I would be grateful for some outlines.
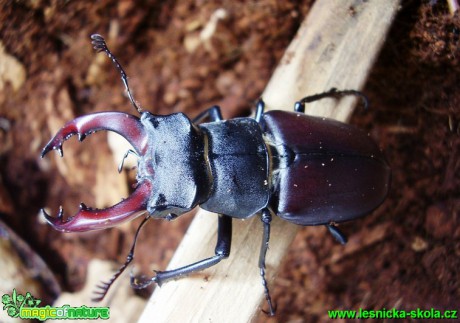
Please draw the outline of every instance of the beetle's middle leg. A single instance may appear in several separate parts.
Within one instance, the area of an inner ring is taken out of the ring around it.
[[[268,208],[262,209],[261,218],[261,222],[262,220],[264,230],[262,243],[259,258],[259,267],[265,294],[265,297],[268,304],[269,310],[267,313],[268,315],[273,316],[275,315],[275,310],[276,310],[273,306],[268,286],[265,275],[266,266],[265,262],[266,258],[266,254],[268,249],[270,236],[270,225],[272,218],[271,214]]]
[[[261,123],[265,108],[265,102],[261,99],[259,99],[256,105],[256,110],[254,119],[259,123]]]
[[[219,106],[215,105],[200,113],[199,115],[192,119],[192,123],[201,123],[206,119],[208,118],[211,122],[224,120],[223,119],[222,114]]]
[[[139,277],[131,276],[131,284],[133,288],[140,289],[144,288],[153,283],[160,285],[167,281],[180,278],[188,275],[192,273],[200,271],[213,266],[220,262],[223,259],[227,258],[230,254],[232,230],[232,218],[226,215],[219,214],[218,221],[217,243],[215,249],[215,255],[197,262],[190,264],[186,266],[166,271],[157,271],[156,275],[150,278],[142,276]]]

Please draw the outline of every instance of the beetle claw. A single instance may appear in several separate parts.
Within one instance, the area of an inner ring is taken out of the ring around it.
[[[152,284],[157,282],[157,276],[149,277],[144,275],[136,276],[132,274],[131,275],[130,280],[131,286],[132,288],[137,289],[143,289],[147,287]]]
[[[43,207],[41,210],[41,211],[46,221],[52,225],[53,227],[61,222],[62,222],[63,214],[64,212],[62,206],[61,207],[60,205],[59,210],[57,217],[53,217],[48,214]]]
[[[268,316],[271,317],[275,316],[277,310],[277,306],[276,304],[272,307],[270,303],[269,305],[269,310],[267,311],[263,309],[261,309],[262,312]]]
[[[63,143],[71,137],[76,134],[80,142],[84,140],[86,136],[100,130],[104,130],[116,132],[125,138],[134,148],[137,154],[141,155],[145,152],[147,144],[147,136],[142,124],[137,117],[125,113],[117,112],[102,112],[83,116],[75,119],[67,123],[48,143],[43,149],[41,155],[42,159],[50,150],[57,150],[62,158],[63,152],[62,147]]]
[[[90,208],[81,202],[78,213],[64,221],[63,216],[64,212],[61,206],[57,217],[51,217],[43,208],[42,211],[47,222],[56,230],[64,232],[78,232],[108,228],[119,224],[126,221],[131,220],[145,212],[147,202],[150,197],[152,189],[151,183],[147,181],[143,181],[138,185],[133,193],[126,199],[113,206],[103,209]]]
[[[41,158],[43,158],[49,151],[53,150],[57,150],[60,157],[63,157],[63,153],[62,144],[54,145],[49,145],[49,144],[42,150],[41,154]]]
[[[144,154],[146,150],[148,137],[140,120],[136,117],[129,114],[118,112],[104,112],[87,115],[77,118],[69,122],[62,128],[58,132],[43,149],[41,155],[42,159],[50,150],[57,150],[60,156],[64,156],[62,147],[64,142],[74,135],[78,135],[78,140],[83,141],[88,135],[100,130],[106,130],[118,133],[130,142],[134,149],[135,153],[139,156]],[[47,222],[57,230],[65,232],[74,232],[108,228],[135,217],[145,210],[151,193],[151,182],[143,181],[137,187],[131,196],[119,203],[111,207],[104,209],[92,209],[81,202],[78,213],[64,221],[63,216],[63,210],[61,206],[57,217],[52,217],[43,210],[42,211]]]

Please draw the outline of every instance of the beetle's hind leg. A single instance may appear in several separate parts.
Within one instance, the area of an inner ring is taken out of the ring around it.
[[[232,218],[226,215],[219,214],[218,223],[218,230],[217,243],[215,249],[215,255],[197,262],[190,264],[186,266],[166,271],[157,271],[155,276],[151,277],[151,278],[143,276],[138,277],[134,276],[131,277],[131,286],[137,289],[141,289],[146,287],[153,283],[160,285],[167,281],[181,278],[195,272],[197,272],[213,266],[220,262],[223,259],[227,258],[230,254],[232,230]]]
[[[339,99],[345,96],[351,95],[359,97],[363,102],[365,110],[369,105],[367,97],[361,92],[356,90],[341,90],[339,91],[335,88],[331,88],[330,90],[325,92],[305,97],[294,104],[294,111],[304,113],[305,111],[305,103],[309,103],[325,98],[332,98]]]
[[[266,254],[268,249],[270,236],[270,225],[272,218],[271,214],[268,208],[262,210],[261,216],[261,220],[263,224],[263,238],[259,258],[259,267],[265,294],[265,297],[268,304],[269,309],[266,313],[271,316],[274,316],[276,310],[273,305],[265,275],[266,267],[265,261],[266,259]]]

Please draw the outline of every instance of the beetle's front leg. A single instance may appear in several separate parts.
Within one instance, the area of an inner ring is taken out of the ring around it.
[[[99,289],[95,291],[95,297],[91,301],[97,302],[102,301],[108,292],[108,291],[117,278],[121,275],[128,266],[134,259],[134,252],[137,241],[137,239],[142,228],[152,217],[148,216],[147,215],[141,223],[136,231],[133,243],[127,257],[125,262],[112,277],[109,281],[105,282],[101,282],[97,287]]]
[[[144,288],[153,283],[156,283],[161,286],[164,282],[184,277],[192,273],[200,271],[213,266],[220,262],[223,259],[227,258],[230,254],[232,230],[232,218],[226,215],[219,214],[218,223],[218,230],[217,243],[215,249],[215,255],[189,265],[175,269],[166,271],[157,271],[155,277],[148,278],[143,276],[139,277],[133,276],[131,278],[131,284],[133,288],[140,289]]]

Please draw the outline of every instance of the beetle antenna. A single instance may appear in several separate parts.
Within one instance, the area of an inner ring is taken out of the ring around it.
[[[332,97],[337,99],[341,98],[345,96],[352,95],[359,97],[362,101],[365,109],[369,108],[369,103],[368,99],[362,92],[355,90],[343,90],[339,91],[335,88],[331,88],[330,90],[325,92],[305,97],[299,101],[302,105],[325,98]]]
[[[105,282],[101,282],[97,287],[99,289],[94,292],[95,296],[91,301],[98,302],[102,301],[108,292],[110,288],[116,280],[124,271],[132,261],[134,258],[134,251],[138,236],[141,229],[147,222],[152,217],[146,216],[137,229],[135,235],[134,240],[129,253],[124,264],[122,265],[109,281]]]
[[[128,78],[124,70],[121,65],[116,58],[108,48],[104,38],[98,34],[91,35],[93,47],[97,52],[102,52],[103,50],[112,61],[120,73],[121,74],[121,78],[127,92],[129,98],[134,108],[141,114],[142,110],[138,105],[134,99],[128,84]]]

